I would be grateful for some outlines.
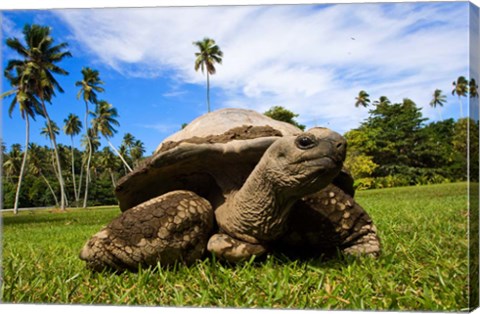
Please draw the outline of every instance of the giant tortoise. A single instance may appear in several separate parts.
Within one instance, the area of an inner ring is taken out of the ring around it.
[[[88,241],[79,255],[90,269],[132,270],[153,265],[170,265],[178,261],[189,263],[201,258],[208,250],[220,259],[236,262],[261,255],[270,250],[298,254],[321,254],[334,249],[349,254],[377,255],[380,251],[380,244],[373,222],[365,211],[354,200],[353,179],[343,167],[346,151],[346,142],[342,136],[326,128],[315,127],[305,132],[290,124],[274,120],[251,110],[237,109],[223,109],[199,117],[182,130],[163,141],[151,157],[119,181],[115,191],[122,213]]]

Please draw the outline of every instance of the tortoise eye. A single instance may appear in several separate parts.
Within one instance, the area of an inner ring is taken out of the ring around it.
[[[301,149],[308,149],[313,147],[316,143],[315,139],[310,136],[304,135],[302,135],[298,137],[297,138],[295,142],[296,142],[296,146]]]

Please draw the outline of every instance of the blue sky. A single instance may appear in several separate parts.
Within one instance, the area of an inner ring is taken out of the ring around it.
[[[212,108],[238,107],[252,109],[262,112],[277,104],[300,114],[298,121],[310,127],[317,125],[327,126],[342,133],[358,126],[368,115],[368,109],[354,107],[355,98],[360,90],[366,90],[374,101],[384,94],[396,103],[407,97],[423,108],[423,114],[431,120],[450,117],[458,118],[460,110],[457,98],[451,95],[452,81],[460,75],[469,76],[469,26],[474,26],[478,39],[478,20],[469,19],[469,2],[429,2],[425,3],[397,3],[240,6],[78,9],[36,10],[2,10],[2,64],[17,56],[4,45],[7,37],[22,37],[21,31],[25,23],[35,23],[50,26],[56,42],[67,42],[73,56],[59,64],[71,74],[56,77],[66,92],[55,97],[49,107],[52,120],[61,125],[70,112],[84,117],[84,103],[76,98],[78,88],[73,84],[81,78],[81,68],[87,66],[98,70],[106,91],[98,96],[118,108],[120,126],[112,141],[118,147],[127,131],[145,143],[149,155],[163,138],[180,129],[182,124],[206,113],[205,76],[193,69],[195,48],[191,43],[206,36],[214,38],[224,53],[223,65],[217,65],[217,74],[211,78],[211,96]],[[2,105],[2,134],[5,144],[24,143],[24,123],[16,110],[10,118],[5,110],[10,102],[7,98]],[[431,96],[438,87],[448,96],[448,102],[441,110],[429,108]],[[31,128],[31,142],[48,145],[47,140],[38,131],[45,125],[40,116]],[[69,145],[71,140],[62,134],[57,141]],[[3,80],[2,91],[10,90],[10,86]],[[463,112],[467,113],[467,99],[463,99]],[[478,58],[470,61],[478,63]]]

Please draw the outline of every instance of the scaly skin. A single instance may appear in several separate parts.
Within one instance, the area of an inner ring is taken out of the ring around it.
[[[353,255],[362,255],[379,256],[381,249],[381,245],[376,228],[372,220],[362,207],[349,195],[331,183],[326,189],[303,198],[294,205],[288,221],[289,227],[287,232],[275,245],[275,249],[294,255],[313,256],[325,253],[333,253],[337,248],[346,254]]]
[[[88,268],[96,271],[100,271],[106,268],[120,271],[126,269],[134,271],[140,266],[156,266],[158,262],[163,266],[168,266],[180,260],[188,264],[202,257],[206,249],[207,242],[213,230],[213,210],[209,202],[190,191],[173,191],[145,202],[126,211],[116,218],[87,242],[80,253],[80,258],[86,261]]]

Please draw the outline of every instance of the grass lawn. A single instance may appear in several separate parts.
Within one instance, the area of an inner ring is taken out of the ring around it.
[[[181,265],[171,269],[142,270],[138,273],[126,273],[118,275],[107,273],[93,274],[86,270],[84,264],[77,255],[86,240],[119,213],[118,208],[72,209],[64,213],[43,210],[23,212],[16,216],[9,213],[3,213],[3,280],[2,301],[8,303],[115,304],[138,304],[143,305],[320,309],[415,310],[437,310],[459,311],[468,308],[467,183],[451,184],[364,191],[358,192],[357,200],[369,213],[376,223],[383,245],[383,253],[380,258],[292,261],[279,256],[270,256],[263,262],[249,262],[233,266],[222,265],[210,257],[189,267]]]

